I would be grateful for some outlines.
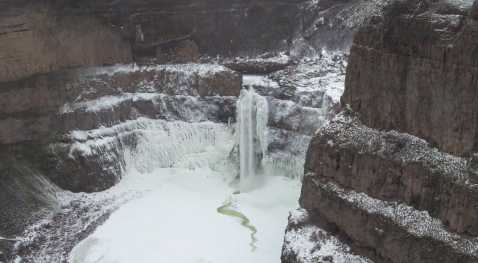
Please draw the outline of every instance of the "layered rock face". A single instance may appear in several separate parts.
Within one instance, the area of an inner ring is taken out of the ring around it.
[[[196,45],[203,56],[236,58],[250,56],[254,57],[269,52],[289,51],[299,56],[313,53],[324,48],[331,49],[348,49],[352,33],[355,31],[355,25],[368,16],[377,4],[365,1],[333,1],[308,2],[299,0],[273,1],[243,1],[239,0],[223,1],[167,1],[161,0],[132,2],[134,1],[93,1],[75,0],[77,5],[93,10],[103,16],[120,31],[122,36],[131,41],[133,57],[138,60],[156,62],[160,57],[172,62],[178,58],[177,49],[183,49],[184,41],[191,41]],[[362,3],[362,11],[352,19],[349,15]]]
[[[20,77],[40,72],[48,72],[62,68],[81,67],[90,67],[108,65],[119,63],[130,63],[132,60],[130,44],[119,35],[115,29],[106,23],[105,19],[91,12],[74,8],[61,4],[50,4],[45,1],[2,1],[0,15],[0,79]]]
[[[184,1],[90,1],[82,0],[68,1],[64,0],[48,1],[21,1],[7,0],[1,2],[0,25],[0,41],[2,64],[0,64],[0,78],[22,77],[41,72],[47,72],[63,68],[88,67],[110,65],[135,61],[145,64],[181,63],[195,61],[210,61],[212,57],[228,58],[245,57],[254,57],[268,53],[287,52],[295,58],[314,56],[324,50],[348,50],[351,43],[351,37],[361,23],[385,3],[366,0],[354,1],[301,1],[297,0],[277,1]],[[276,65],[270,67],[280,69]]]
[[[327,229],[350,245],[355,252],[377,262],[478,262],[478,216],[476,207],[478,202],[478,170],[475,153],[476,125],[475,100],[478,87],[474,62],[476,22],[471,0],[458,4],[445,1],[399,1],[388,7],[382,20],[374,20],[357,34],[352,47],[347,70],[345,91],[342,99],[343,113],[321,128],[310,144],[305,163],[305,177],[299,204],[308,214],[305,226],[319,226]],[[323,259],[303,256],[293,244],[285,242],[282,262],[312,262]],[[288,228],[285,238],[296,235],[296,230]]]
[[[477,63],[476,42],[478,22],[468,11],[472,1],[463,1],[462,6],[451,6],[446,3],[433,4],[426,2],[405,5],[398,3],[389,9],[386,20],[376,25],[370,25],[360,30],[356,36],[351,52],[349,68],[346,82],[347,88],[343,97],[343,103],[350,104],[353,109],[361,114],[363,123],[376,129],[393,130],[409,133],[426,140],[443,151],[462,156],[469,155],[478,149],[477,125],[478,115],[476,107],[477,99]]]
[[[72,247],[106,218],[120,204],[108,199],[97,203],[79,195],[66,192],[93,192],[107,189],[120,181],[131,161],[140,172],[148,172],[157,167],[170,167],[183,161],[182,156],[197,154],[199,163],[205,150],[194,141],[214,141],[230,134],[236,114],[236,103],[241,87],[241,75],[216,64],[224,64],[235,71],[264,74],[279,70],[251,86],[268,101],[269,154],[268,169],[302,178],[305,150],[314,133],[324,122],[324,116],[335,112],[344,77],[343,55],[331,56],[325,50],[342,51],[349,49],[352,35],[363,21],[383,5],[382,1],[269,1],[137,1],[88,1],[84,0],[30,1],[5,0],[0,3],[0,59],[0,123],[0,179],[5,184],[0,184],[0,236],[13,237],[27,233],[42,233],[39,237],[27,238],[24,259],[52,261],[62,261]],[[97,212],[93,218],[85,215],[90,208]],[[210,64],[178,64],[192,61]],[[167,64],[175,65],[144,66],[144,64]],[[4,249],[4,241],[0,239],[0,251]],[[131,197],[119,197],[126,203]],[[103,201],[111,205],[103,210]],[[14,244],[7,240],[8,250]],[[138,64],[112,65],[134,62]]]
[[[181,121],[187,123],[197,123],[208,121],[227,123],[229,118],[234,117],[237,97],[241,87],[242,79],[240,75],[220,66],[193,65],[139,67],[134,65],[73,70],[68,70],[46,74],[39,74],[16,81],[5,82],[1,84],[1,105],[4,110],[0,119],[2,150],[0,164],[4,181],[13,183],[1,184],[7,189],[2,190],[4,211],[7,218],[1,221],[11,225],[2,226],[2,235],[10,235],[22,229],[25,225],[11,219],[31,208],[30,214],[47,204],[55,205],[55,199],[49,193],[59,188],[76,192],[89,192],[107,189],[118,182],[124,172],[126,151],[130,149],[134,150],[140,135],[135,130],[159,129],[168,122]],[[20,208],[19,214],[11,213],[12,208]],[[132,124],[121,126],[125,121]],[[98,132],[88,134],[91,129]]]

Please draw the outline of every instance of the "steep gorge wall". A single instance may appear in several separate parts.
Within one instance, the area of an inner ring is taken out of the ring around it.
[[[472,1],[463,1],[464,6],[450,6],[443,2],[435,4],[425,1],[405,5],[399,2],[389,8],[386,20],[374,25],[369,25],[360,30],[356,36],[352,48],[346,80],[346,88],[343,98],[343,104],[350,104],[353,109],[362,115],[361,119],[367,126],[379,129],[406,132],[426,140],[443,151],[462,156],[469,155],[478,149],[478,110],[475,106],[478,102],[478,69],[478,46],[475,40],[478,36],[478,21],[474,15],[468,12]]]
[[[395,2],[387,8],[381,20],[373,20],[358,32],[354,39],[347,69],[345,91],[342,99],[343,113],[321,128],[309,145],[305,166],[305,177],[299,204],[309,213],[309,224],[327,228],[353,247],[354,252],[379,262],[478,262],[478,231],[476,207],[478,195],[476,151],[476,125],[477,121],[476,102],[478,88],[475,60],[477,47],[476,0],[472,9],[472,1],[453,2],[447,1],[422,1],[407,0]],[[305,262],[298,257],[292,245],[285,243],[283,251],[283,262]],[[293,232],[288,228],[286,240]]]
[[[238,57],[256,56],[268,53],[286,52],[295,58],[319,55],[324,49],[345,51],[349,49],[352,36],[361,24],[375,12],[377,8],[384,5],[383,1],[361,0],[353,0],[301,1],[297,0],[277,1],[175,1],[156,0],[152,1],[94,1],[78,0],[34,1],[30,0],[20,1],[7,0],[1,2],[0,21],[0,79],[6,79],[27,76],[35,73],[52,71],[63,68],[90,67],[135,62],[150,64],[181,63],[201,60],[206,62],[217,57],[232,59]]]
[[[377,4],[370,1],[309,1],[293,0],[275,1],[271,0],[263,1],[238,0],[224,1],[211,0],[203,1],[180,1],[176,2],[160,0],[150,1],[97,1],[75,0],[77,5],[93,10],[103,16],[120,31],[122,36],[131,41],[133,56],[138,59],[158,60],[161,55],[170,57],[178,47],[184,40],[190,40],[197,46],[201,55],[214,57],[218,56],[230,58],[261,55],[270,52],[291,52],[300,57],[320,52],[322,48],[331,49],[348,49],[355,25],[365,18]],[[363,9],[353,17],[349,16],[361,4]]]
[[[29,224],[38,219],[42,212],[46,212],[58,206],[55,193],[62,189],[77,192],[89,192],[105,190],[114,185],[120,180],[125,170],[128,151],[134,151],[142,136],[141,131],[156,131],[170,130],[177,126],[168,127],[169,123],[179,122],[185,124],[174,133],[188,132],[188,124],[206,122],[227,123],[229,118],[234,117],[237,98],[241,87],[242,79],[240,75],[220,66],[191,64],[181,65],[139,67],[135,65],[69,70],[38,74],[29,77],[0,84],[0,105],[4,110],[0,117],[0,176],[5,184],[0,184],[2,215],[1,236],[10,236],[18,234]],[[208,127],[198,127],[208,133]],[[96,131],[95,136],[87,131]]]
[[[128,63],[132,62],[131,50],[129,42],[122,38],[114,28],[107,24],[105,19],[87,10],[73,8],[63,5],[48,4],[47,1],[23,1],[19,2],[13,1],[3,1],[0,13],[0,79],[16,78],[36,73],[53,71],[61,68],[101,66],[119,63]]]

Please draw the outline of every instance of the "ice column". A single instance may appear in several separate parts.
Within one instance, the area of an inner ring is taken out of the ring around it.
[[[240,181],[243,186],[246,186],[253,183],[260,172],[261,161],[267,152],[267,127],[268,109],[267,100],[263,97],[259,95],[251,88],[249,90],[244,88],[241,92],[237,107],[237,129],[239,140]]]

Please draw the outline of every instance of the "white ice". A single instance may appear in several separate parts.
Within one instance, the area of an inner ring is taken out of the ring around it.
[[[253,85],[265,86],[274,87],[278,88],[279,87],[277,83],[277,82],[274,81],[267,78],[267,76],[261,75],[243,75],[243,86],[255,86]]]
[[[126,263],[135,262],[150,263],[165,262],[169,263],[200,262],[222,263],[235,262],[260,263],[279,262],[288,212],[297,206],[300,189],[300,183],[296,180],[280,177],[266,177],[262,187],[251,192],[233,195],[234,190],[225,183],[222,176],[207,168],[193,170],[174,168],[162,168],[148,174],[141,174],[133,169],[118,185],[109,190],[114,193],[124,188],[130,189],[134,185],[154,189],[150,193],[123,206],[111,215],[110,219],[90,236],[75,247],[70,256],[70,263]],[[245,215],[256,229],[256,251],[251,251],[251,230],[241,225],[240,219],[218,213],[216,209],[225,203],[231,203],[235,210]]]

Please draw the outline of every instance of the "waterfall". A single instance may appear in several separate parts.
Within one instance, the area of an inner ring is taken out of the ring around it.
[[[240,181],[243,188],[250,188],[256,181],[261,171],[261,164],[262,158],[267,154],[267,127],[268,109],[267,100],[263,97],[259,95],[251,88],[249,89],[242,89],[237,106],[237,115],[238,123],[237,127],[239,140]]]

